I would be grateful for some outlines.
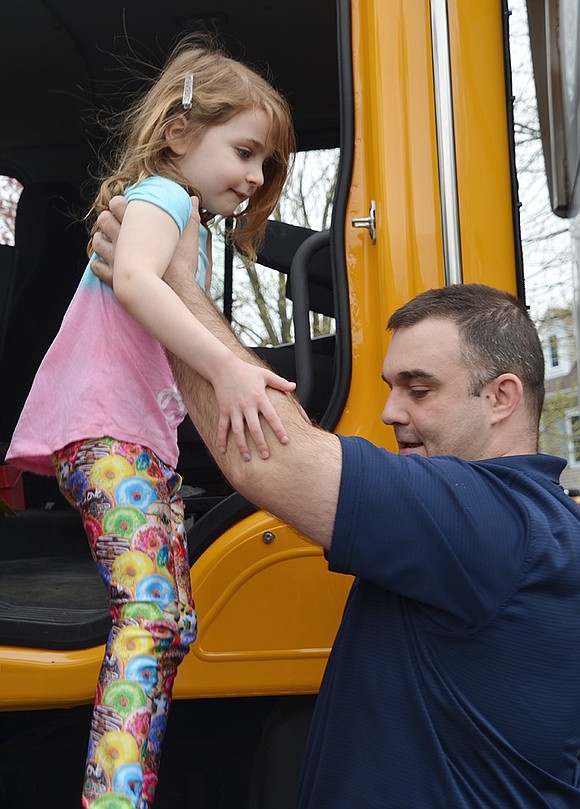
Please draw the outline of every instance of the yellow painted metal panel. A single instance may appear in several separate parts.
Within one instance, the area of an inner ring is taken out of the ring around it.
[[[424,288],[442,285],[443,279],[430,31],[428,3],[423,0],[369,0],[352,4],[355,120],[355,157],[345,236],[351,306],[353,373],[348,403],[338,428],[339,432],[364,435],[376,443],[394,448],[390,434],[379,419],[387,390],[379,377],[387,344],[386,323],[391,312]],[[371,246],[368,232],[350,227],[350,218],[366,216],[371,198],[377,202],[377,241]]]
[[[192,569],[192,586],[200,618],[198,640],[181,666],[176,685],[176,696],[316,692],[337,630],[345,599],[352,582],[351,577],[329,573],[321,549],[264,512],[258,512],[232,528],[209,547]]]
[[[449,6],[455,129],[464,270],[464,281],[482,283],[503,288],[515,294],[516,286],[514,239],[507,114],[505,90],[501,3],[488,0],[454,0]]]
[[[95,686],[105,647],[95,647],[90,649],[69,651],[44,650],[2,646],[0,650],[0,680],[2,684],[2,691],[0,695],[0,710],[22,710],[72,706],[90,702],[94,699]]]
[[[242,521],[223,534],[196,562],[192,569],[192,588],[200,617],[199,636],[179,670],[175,684],[175,698],[302,693],[316,693],[337,630],[344,602],[352,581],[351,577],[329,573],[321,549],[264,512],[258,512]],[[67,652],[9,647],[0,649],[1,709],[6,710],[73,705],[92,702],[104,647]]]

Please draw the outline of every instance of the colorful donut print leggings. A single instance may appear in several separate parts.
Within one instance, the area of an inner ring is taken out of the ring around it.
[[[181,484],[180,476],[147,448],[106,437],[75,442],[54,454],[54,467],[60,487],[67,500],[79,510],[95,562],[107,587],[112,624],[97,685],[84,780],[82,807],[95,809],[147,809],[153,804],[161,752],[176,670],[196,636],[196,617],[192,596],[181,498],[177,493]]]

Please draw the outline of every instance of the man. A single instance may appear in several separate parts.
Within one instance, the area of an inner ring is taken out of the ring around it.
[[[387,326],[393,332],[382,375],[390,390],[382,419],[394,428],[400,454],[387,453],[362,439],[333,436],[306,422],[289,395],[271,393],[291,440],[283,447],[270,434],[270,459],[242,463],[234,447],[225,454],[217,452],[217,409],[211,389],[177,361],[174,368],[194,423],[230,482],[248,499],[283,519],[328,549],[329,569],[356,576],[321,687],[308,744],[298,802],[299,809],[473,809],[570,808],[580,806],[580,510],[557,483],[565,462],[537,454],[538,423],[543,400],[543,357],[538,336],[524,308],[510,296],[482,285],[466,285],[425,292],[394,313]],[[253,362],[208,301],[187,278],[194,278],[183,243],[176,254],[168,281],[204,323],[227,344]],[[100,223],[114,243],[116,225],[106,213]],[[95,247],[111,264],[113,252],[104,238]],[[193,225],[184,240],[195,238]]]

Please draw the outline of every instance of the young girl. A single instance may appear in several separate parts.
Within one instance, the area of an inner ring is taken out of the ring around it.
[[[264,390],[268,386],[289,392],[295,385],[268,371],[239,360],[196,320],[162,278],[192,211],[191,195],[200,198],[202,223],[215,215],[235,218],[234,243],[251,261],[286,178],[295,140],[287,104],[267,82],[244,65],[215,50],[187,42],[178,47],[156,81],[128,114],[125,147],[111,176],[103,182],[92,209],[100,213],[115,194],[123,193],[129,200],[117,246],[112,291],[87,268],[57,336],[40,367],[12,439],[7,460],[24,469],[57,476],[62,493],[80,511],[94,558],[108,589],[112,625],[97,686],[83,790],[83,807],[151,807],[155,792],[160,753],[176,671],[196,633],[177,463],[177,427],[186,414],[165,353],[166,347],[212,383],[220,404],[219,441],[224,452],[230,429],[243,458],[249,460],[246,426],[263,458],[268,451],[258,417],[263,414],[281,443],[288,437]],[[207,229],[201,226],[198,281],[205,285]]]

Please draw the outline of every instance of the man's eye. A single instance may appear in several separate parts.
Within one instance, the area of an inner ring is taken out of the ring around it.
[[[412,388],[410,392],[412,397],[417,399],[421,399],[425,397],[429,392],[429,389],[420,388]]]

